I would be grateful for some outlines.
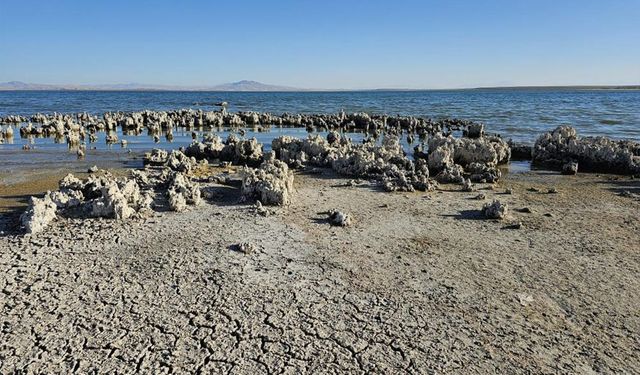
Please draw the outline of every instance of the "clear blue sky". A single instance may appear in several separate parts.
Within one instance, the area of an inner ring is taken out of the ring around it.
[[[0,80],[61,84],[137,83],[183,85],[207,85],[247,79],[268,83],[309,88],[373,88],[377,87],[448,88],[506,85],[640,84],[640,0],[514,0],[368,1],[362,0],[218,1],[22,0],[0,0]]]

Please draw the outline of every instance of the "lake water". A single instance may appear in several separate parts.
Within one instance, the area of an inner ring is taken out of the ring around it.
[[[56,112],[69,113],[86,112],[98,114],[108,111],[166,110],[188,108],[207,110],[217,110],[215,103],[225,101],[229,103],[228,111],[255,111],[277,113],[335,113],[339,111],[397,114],[436,118],[456,117],[485,123],[488,131],[501,134],[505,138],[532,143],[539,134],[561,125],[571,125],[577,128],[579,135],[592,136],[602,135],[614,138],[640,141],[640,90],[518,89],[479,89],[473,90],[400,91],[339,92],[150,92],[54,91],[22,91],[0,92],[0,116],[11,114],[27,115]],[[10,170],[19,166],[36,168],[62,164],[75,163],[75,153],[66,149],[66,144],[55,143],[52,138],[21,139],[17,132],[12,144],[0,144],[0,156],[4,164],[0,170]],[[89,145],[85,163],[128,160],[141,152],[154,147],[174,148],[191,143],[191,133],[177,130],[173,142],[169,143],[164,138],[156,145],[148,135],[134,136],[119,135],[120,139],[127,139],[129,145],[124,149],[120,145],[106,146],[103,132],[97,143]],[[273,137],[285,134],[303,137],[307,135],[304,129],[274,128],[265,133],[247,131],[246,137],[255,136],[268,145]],[[15,153],[25,144],[33,141],[34,150]],[[355,139],[360,135],[351,134]]]

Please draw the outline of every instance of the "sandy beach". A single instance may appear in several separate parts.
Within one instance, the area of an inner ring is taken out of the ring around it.
[[[0,237],[0,304],[4,315],[0,335],[0,366],[3,372],[44,373],[138,372],[151,373],[423,373],[442,372],[475,373],[631,373],[639,371],[640,301],[638,235],[640,228],[638,197],[620,196],[621,191],[640,192],[640,181],[627,176],[584,174],[565,176],[547,170],[505,175],[497,184],[478,184],[476,192],[464,192],[452,184],[434,192],[386,193],[369,181],[355,187],[327,168],[316,174],[296,173],[293,203],[266,216],[256,215],[253,204],[239,203],[239,187],[206,182],[201,187],[209,192],[206,202],[185,212],[162,212],[141,220],[77,219],[59,217],[45,232],[26,236],[10,234]],[[484,220],[480,210],[484,202],[473,198],[483,192],[487,202],[497,197],[511,208],[505,220]],[[350,227],[331,227],[322,212],[333,208],[349,211],[354,220]],[[232,245],[242,242],[252,243],[253,252],[241,253]],[[507,229],[512,222],[522,222],[520,229]]]

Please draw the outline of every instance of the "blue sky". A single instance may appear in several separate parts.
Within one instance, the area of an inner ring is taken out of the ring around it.
[[[306,88],[450,88],[509,85],[640,84],[640,0],[525,0],[375,1],[338,0],[256,1],[142,1],[0,0],[0,81],[18,80],[27,82],[61,84],[139,83],[181,85],[210,85],[245,79]]]

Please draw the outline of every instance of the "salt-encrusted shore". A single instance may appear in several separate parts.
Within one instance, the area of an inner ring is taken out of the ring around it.
[[[395,133],[384,126],[383,140],[355,144],[334,130],[327,137],[275,138],[270,153],[254,140],[235,136],[223,140],[212,134],[181,151],[151,150],[145,158],[146,170],[130,172],[93,169],[83,176],[67,175],[43,197],[35,197],[25,214],[4,216],[0,241],[0,307],[3,313],[0,335],[0,372],[63,372],[314,373],[545,372],[640,372],[637,348],[640,337],[639,271],[640,203],[637,144],[578,137],[571,128],[561,127],[540,136],[529,152],[488,134],[476,123],[457,124],[466,136],[452,137],[433,127],[424,149],[416,149],[412,159],[405,156]],[[549,169],[509,175],[502,169],[514,149]],[[584,170],[615,171],[625,176],[586,174]]]
[[[0,369],[4,372],[46,373],[139,372],[323,373],[472,372],[557,372],[590,373],[635,372],[640,370],[637,352],[639,333],[640,254],[638,247],[640,201],[618,193],[640,190],[639,181],[626,177],[587,175],[567,176],[541,171],[507,175],[497,184],[483,184],[470,193],[454,186],[434,192],[387,193],[369,182],[355,184],[325,168],[319,175],[295,172],[295,195],[287,208],[272,208],[263,216],[252,203],[238,203],[240,186],[204,183],[209,197],[202,205],[179,212],[157,212],[146,218],[126,220],[57,218],[45,231],[32,235],[0,236],[0,305],[2,317]],[[485,220],[481,210],[484,203],[497,199],[509,206],[507,219]],[[325,213],[335,207],[353,216],[349,226],[331,226]],[[520,229],[508,229],[519,221]]]

